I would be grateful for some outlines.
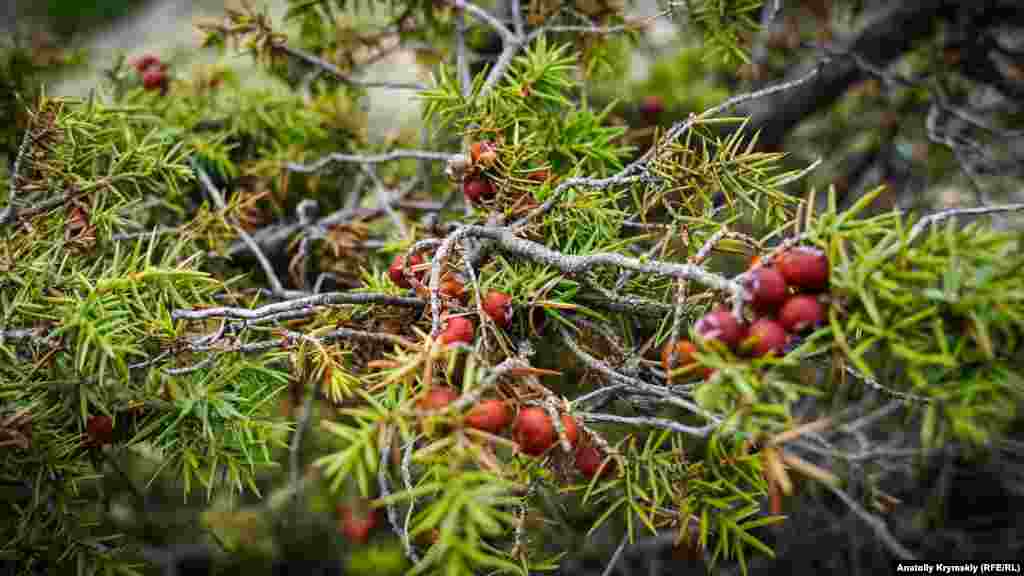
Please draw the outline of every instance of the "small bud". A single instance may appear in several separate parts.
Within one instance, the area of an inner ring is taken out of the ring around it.
[[[470,159],[465,154],[454,154],[447,162],[445,173],[451,182],[461,182],[464,178],[467,171],[471,165]]]
[[[493,166],[497,159],[497,155],[496,148],[493,142],[485,140],[471,144],[470,154],[473,165],[479,165],[485,169]]]

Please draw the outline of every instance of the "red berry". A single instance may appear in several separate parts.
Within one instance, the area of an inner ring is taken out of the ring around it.
[[[511,325],[513,313],[510,296],[504,293],[492,290],[488,292],[484,299],[482,306],[483,309],[494,322],[501,328],[507,328]]]
[[[829,263],[826,255],[821,251],[815,248],[805,247],[796,247],[785,252],[778,260],[778,268],[789,284],[808,290],[822,290],[827,287],[829,278]]]
[[[605,458],[602,452],[597,448],[593,446],[581,446],[576,450],[575,457],[575,466],[582,474],[588,478],[592,478],[597,475]],[[609,460],[607,464],[601,472],[601,477],[606,477],[610,475],[614,472],[614,460]]]
[[[451,388],[442,386],[436,386],[428,390],[426,394],[420,398],[417,404],[420,410],[430,411],[439,410],[447,406],[456,400],[459,396],[458,392]]]
[[[513,432],[513,438],[519,445],[521,452],[533,456],[538,456],[542,454],[555,443],[557,436],[553,423],[545,410],[539,407],[528,407],[521,409],[515,421]]]
[[[695,331],[701,338],[709,340],[716,339],[731,348],[735,347],[741,340],[743,330],[740,323],[729,310],[719,307],[698,320],[694,327]]]
[[[751,273],[747,278],[745,286],[750,292],[752,297],[751,304],[757,312],[762,314],[772,312],[782,305],[788,294],[788,288],[786,280],[780,272],[773,267],[762,267]]]
[[[394,259],[388,270],[389,277],[394,284],[402,288],[410,288],[411,284],[403,273],[404,254],[397,254]],[[409,268],[423,264],[423,258],[417,254],[413,254],[409,259]],[[414,272],[413,274],[417,279],[421,279],[426,270]]]
[[[113,437],[113,421],[110,416],[101,414],[89,417],[86,426],[86,431],[92,443],[99,445],[111,444]]]
[[[161,89],[165,86],[166,80],[166,74],[158,68],[152,68],[145,71],[143,75],[143,85],[145,90],[150,91]]]
[[[756,356],[763,356],[771,352],[780,353],[784,348],[788,338],[788,335],[782,326],[774,320],[766,318],[762,318],[753,323],[750,327],[747,339],[745,344],[750,346],[752,353]]]
[[[460,342],[462,343],[469,344],[473,341],[475,328],[472,320],[466,317],[459,316],[449,318],[445,328],[441,333],[437,341],[444,345],[448,345]]]
[[[794,333],[798,333],[815,326],[824,321],[824,310],[816,297],[811,295],[798,295],[788,299],[779,312],[778,319],[783,328]]]
[[[133,65],[137,71],[141,74],[150,68],[159,66],[161,62],[159,58],[155,56],[147,54],[138,58],[133,61]]]
[[[477,203],[484,199],[488,199],[494,196],[495,191],[492,185],[488,180],[479,178],[473,179],[466,179],[463,184],[463,189],[465,197],[473,203]]]
[[[511,411],[505,401],[497,399],[483,400],[473,408],[468,414],[465,419],[465,424],[469,427],[497,434],[511,423],[512,417]]]
[[[649,95],[644,98],[641,104],[640,109],[641,113],[645,115],[652,116],[659,114],[664,110],[664,105],[662,100],[659,96],[653,95]]]
[[[356,511],[353,507],[344,505],[338,505],[337,509],[340,519],[339,531],[348,541],[358,544],[365,544],[369,538],[369,534],[377,524],[377,510],[371,510],[361,513]]]

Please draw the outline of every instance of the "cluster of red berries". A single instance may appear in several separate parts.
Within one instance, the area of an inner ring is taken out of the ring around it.
[[[501,329],[510,328],[513,318],[512,299],[508,294],[495,290],[490,290],[484,297],[480,307]],[[439,338],[440,342],[445,345],[456,343],[470,344],[474,339],[475,325],[470,318],[463,316],[450,316]],[[444,298],[458,301],[465,304],[468,293],[462,281],[451,275],[447,275],[440,280],[439,293]],[[403,270],[404,254],[397,254],[388,270],[389,277],[393,283],[402,288],[411,288],[412,284]],[[416,253],[408,257],[408,268],[412,277],[421,284],[427,276],[423,258]]]
[[[531,456],[540,456],[554,446],[558,440],[557,432],[546,410],[531,406],[522,408],[514,418],[510,404],[500,399],[484,399],[468,411],[463,420],[465,426],[493,434],[500,434],[511,425],[513,438],[519,445],[521,451]],[[599,475],[608,478],[614,471],[614,461],[610,460],[605,464],[606,457],[596,446],[579,444],[579,427],[570,415],[562,413],[561,418],[566,438],[574,448],[574,462],[577,469],[588,479]],[[371,532],[379,524],[379,513],[363,504],[340,504],[335,508],[339,518],[338,531],[348,540],[356,544],[366,544]],[[429,389],[417,402],[417,408],[426,411],[434,411],[442,409],[458,399],[459,395],[454,389],[444,386],[436,386]]]
[[[162,92],[166,90],[168,83],[168,78],[166,73],[168,65],[162,62],[158,57],[151,55],[145,55],[133,61],[133,65],[142,78],[143,85],[145,90],[150,91],[160,90]]]
[[[553,422],[547,411],[541,407],[529,406],[521,408],[515,416],[512,407],[503,399],[483,399],[468,411],[463,420],[464,426],[497,435],[512,425],[512,437],[523,453],[532,456],[541,456],[558,442],[558,435]],[[578,425],[570,415],[562,413],[561,422],[567,440],[574,449],[574,461],[577,469],[586,477],[593,478],[600,471],[602,476],[612,474],[614,461],[610,461],[601,469],[606,457],[596,446],[579,444],[580,434]],[[454,389],[443,386],[434,386],[419,399],[417,406],[422,410],[436,411],[446,407],[460,396]]]
[[[750,304],[754,317],[750,325],[739,320],[725,307],[716,308],[697,321],[693,329],[703,340],[716,340],[732,350],[759,358],[771,353],[781,354],[794,335],[812,329],[824,321],[825,310],[819,299],[822,292],[828,288],[829,263],[826,255],[818,249],[807,247],[796,247],[786,251],[772,263],[759,267],[757,257],[753,262],[755,269],[746,277],[745,286],[751,296]],[[687,339],[676,343],[676,368],[690,367],[704,378],[710,377],[715,370],[696,365],[696,346]],[[667,373],[674,366],[670,364],[671,346],[667,343],[662,351],[662,362]]]

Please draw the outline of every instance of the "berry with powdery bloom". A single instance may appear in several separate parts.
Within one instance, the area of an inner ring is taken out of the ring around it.
[[[465,419],[465,424],[472,428],[489,432],[495,434],[499,433],[511,423],[512,415],[508,405],[505,401],[498,399],[483,400],[470,410]]]
[[[588,478],[592,478],[600,472],[601,477],[608,477],[614,473],[614,460],[609,460],[602,470],[601,467],[605,460],[605,456],[598,448],[591,446],[581,446],[576,450],[575,457],[575,466],[582,474]]]
[[[143,85],[145,90],[150,91],[158,90],[165,87],[167,79],[165,72],[158,68],[152,68],[145,71],[143,75]]]
[[[812,328],[824,321],[824,309],[815,296],[809,295],[797,295],[787,300],[780,310],[778,317],[779,323],[787,330],[796,333]]]
[[[488,292],[484,299],[482,307],[489,317],[501,328],[507,328],[511,325],[513,313],[510,296],[504,293],[492,290]]]
[[[336,510],[340,517],[340,521],[338,529],[341,534],[349,541],[357,544],[364,544],[368,541],[370,532],[377,526],[377,510],[357,511],[352,506],[338,505]]]
[[[755,270],[748,276],[744,284],[747,289],[751,294],[751,303],[755,310],[762,314],[773,311],[783,304],[788,294],[788,288],[785,277],[773,267],[763,267]]]
[[[397,286],[404,288],[410,288],[411,284],[403,272],[403,263],[405,258],[404,254],[397,254],[389,268],[388,273],[390,280]],[[423,258],[416,254],[409,257],[408,262],[409,269],[424,263]],[[422,281],[425,270],[413,272],[413,276]]]
[[[821,251],[815,248],[807,247],[795,247],[785,252],[778,260],[778,267],[780,272],[790,284],[808,290],[822,290],[827,287],[829,279],[829,264],[827,256]]]
[[[157,57],[148,53],[138,58],[133,61],[133,65],[140,74],[151,68],[157,68],[161,66],[161,60]]]
[[[475,328],[473,322],[468,318],[462,316],[454,317],[448,319],[446,327],[439,336],[438,341],[443,345],[448,345],[456,343],[462,343],[469,344],[473,342]]]
[[[693,328],[698,336],[706,340],[718,340],[732,349],[739,343],[743,333],[743,327],[731,312],[723,307],[719,307],[699,319]]]
[[[434,386],[417,402],[418,409],[426,411],[432,411],[439,410],[444,408],[456,400],[459,396],[458,392],[451,388],[443,386]]]
[[[488,180],[481,178],[473,178],[464,180],[463,187],[464,196],[473,203],[478,203],[486,199],[493,197],[495,193],[493,186]]]
[[[753,323],[749,329],[747,338],[744,343],[744,347],[749,347],[753,355],[758,357],[773,353],[782,353],[788,339],[785,329],[776,321],[768,318],[762,318]]]
[[[553,423],[544,408],[530,406],[521,409],[516,419],[513,430],[513,438],[519,445],[521,452],[533,456],[538,456],[542,454],[555,443],[557,436]]]

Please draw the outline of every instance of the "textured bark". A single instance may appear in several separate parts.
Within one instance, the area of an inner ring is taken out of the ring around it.
[[[759,142],[766,150],[778,147],[790,131],[803,120],[832,105],[853,85],[867,77],[850,58],[836,58],[825,66],[817,77],[805,84],[776,96],[754,101],[741,111],[751,116],[750,131],[761,131]],[[859,55],[872,65],[883,69],[910,49],[915,42],[931,33],[942,10],[952,3],[948,0],[908,0],[891,4],[867,23],[861,34],[851,42],[845,43],[847,49]],[[790,73],[788,80],[805,74],[809,68],[805,66]]]

